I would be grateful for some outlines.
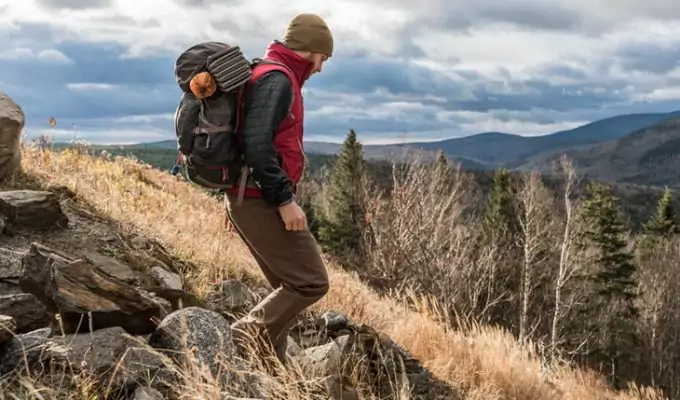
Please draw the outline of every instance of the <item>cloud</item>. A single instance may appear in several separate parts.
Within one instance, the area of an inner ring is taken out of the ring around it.
[[[58,63],[69,64],[73,62],[63,53],[54,49],[47,49],[36,51],[29,48],[16,48],[10,50],[10,49],[0,52],[0,60],[23,60],[36,61],[48,63]]]
[[[68,137],[74,130],[91,141],[114,141],[174,139],[172,117],[180,96],[173,73],[173,62],[181,50],[201,40],[220,40],[240,45],[249,58],[260,56],[268,43],[283,34],[287,21],[298,12],[315,12],[324,16],[334,33],[336,53],[324,67],[324,72],[310,80],[305,89],[306,137],[341,140],[349,128],[355,129],[366,143],[407,139],[420,140],[457,136],[486,131],[501,131],[529,135],[549,133],[617,114],[637,112],[667,112],[680,108],[680,5],[668,0],[595,0],[478,0],[474,2],[459,0],[356,0],[313,2],[309,0],[168,0],[161,9],[153,0],[22,0],[0,7],[0,88],[16,99],[26,111],[29,132],[42,132],[50,116],[57,117],[59,131]]]

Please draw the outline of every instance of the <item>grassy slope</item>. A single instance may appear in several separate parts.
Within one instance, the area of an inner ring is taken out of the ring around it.
[[[450,331],[437,319],[432,307],[423,306],[416,310],[410,309],[391,298],[381,298],[353,276],[330,264],[331,292],[314,308],[321,309],[334,309],[345,313],[358,322],[369,324],[401,344],[417,357],[440,378],[466,391],[468,399],[654,399],[658,397],[610,392],[593,374],[562,367],[550,368],[544,367],[533,349],[520,345],[504,331],[487,327],[472,327],[463,331]],[[177,255],[201,265],[201,269],[188,278],[197,292],[202,293],[212,281],[228,277],[255,279],[259,281],[263,279],[245,248],[238,239],[223,229],[223,206],[219,201],[163,172],[124,159],[112,162],[71,152],[53,153],[25,147],[23,158],[24,169],[48,185],[66,186],[97,207],[99,212],[162,242]]]

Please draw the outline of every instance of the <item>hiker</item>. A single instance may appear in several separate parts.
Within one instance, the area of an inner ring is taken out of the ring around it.
[[[321,72],[323,63],[333,54],[333,38],[326,24],[319,16],[311,14],[299,14],[290,22],[282,40],[269,43],[264,59],[269,62],[255,66],[251,80],[244,93],[243,117],[241,121],[242,149],[249,170],[243,198],[239,198],[239,187],[225,190],[227,216],[229,223],[246,244],[274,291],[251,310],[249,314],[232,325],[235,343],[239,344],[246,335],[256,334],[270,342],[280,360],[285,364],[288,333],[294,319],[299,313],[322,298],[329,289],[328,275],[316,242],[308,227],[305,214],[295,200],[295,189],[304,169],[303,128],[303,102],[301,88],[311,75]]]

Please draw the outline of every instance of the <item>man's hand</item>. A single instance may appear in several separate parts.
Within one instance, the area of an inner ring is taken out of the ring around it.
[[[307,220],[305,215],[303,211],[295,201],[294,201],[286,205],[279,207],[279,212],[282,219],[285,225],[286,230],[291,231],[298,231],[307,229]]]

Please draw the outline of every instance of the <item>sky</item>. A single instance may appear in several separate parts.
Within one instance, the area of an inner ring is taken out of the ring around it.
[[[0,0],[0,90],[10,95],[25,111],[27,136],[52,133],[57,141],[78,137],[93,143],[132,143],[176,139],[172,118],[181,94],[172,71],[176,57],[188,46],[211,39],[241,46],[247,58],[261,57],[268,43],[282,36],[287,23],[299,12],[315,12],[326,20],[335,38],[335,52],[321,73],[305,83],[305,140],[342,141],[349,129],[354,129],[364,144],[435,140],[492,131],[529,135],[546,134],[619,114],[643,112],[667,112],[680,110],[680,4],[677,0],[229,0]],[[52,130],[47,121],[53,115],[58,123]]]

